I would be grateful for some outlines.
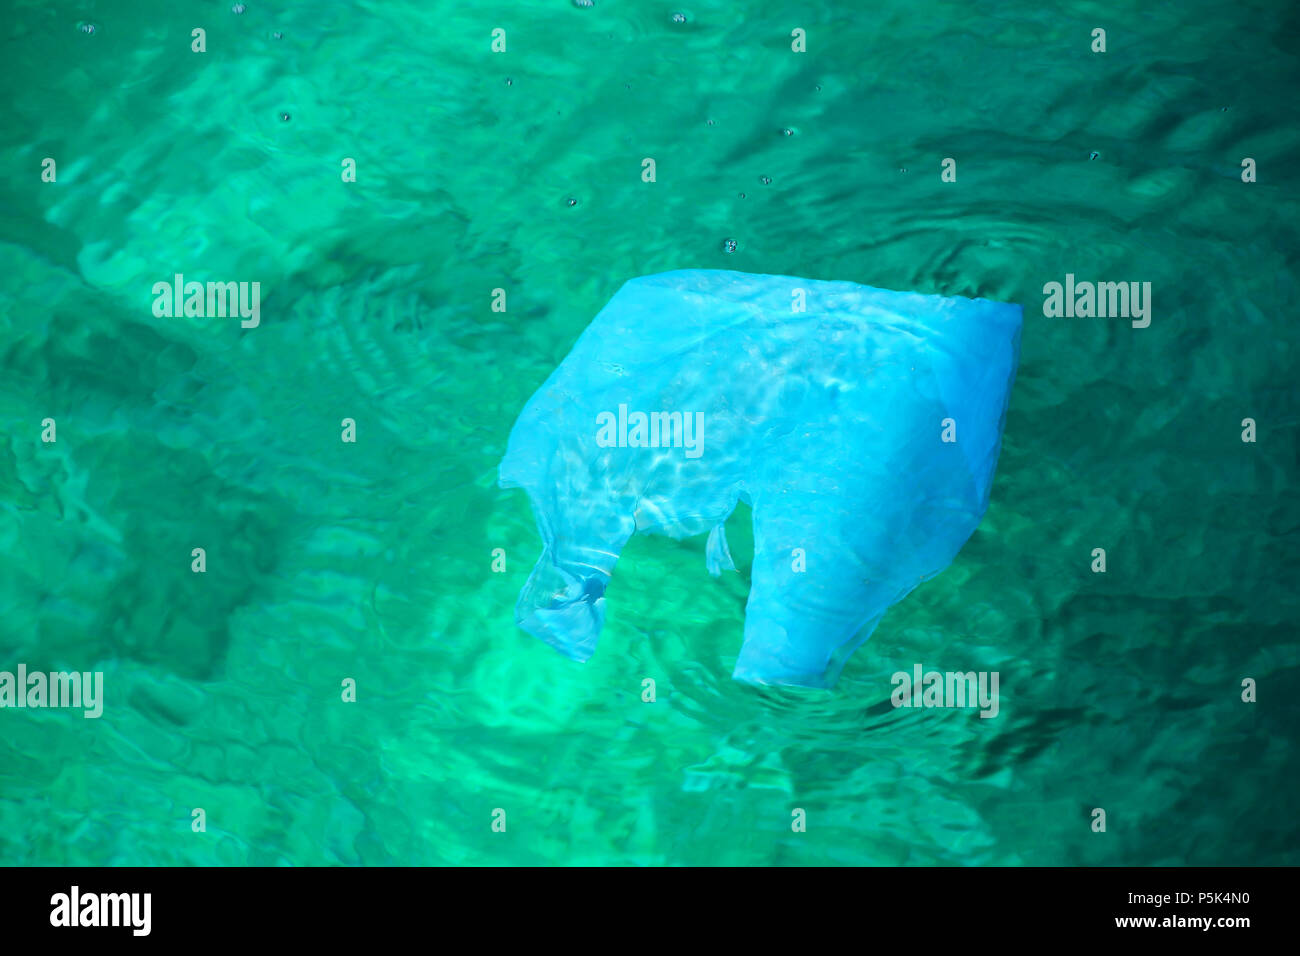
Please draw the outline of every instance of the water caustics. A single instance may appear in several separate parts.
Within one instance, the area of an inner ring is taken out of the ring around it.
[[[710,270],[682,270],[631,279],[616,293],[521,412],[511,432],[499,483],[528,492],[545,548],[517,602],[519,626],[578,661],[592,656],[603,624],[606,586],[625,542],[637,531],[681,537],[709,533],[706,564],[713,575],[733,566],[722,526],[740,500],[752,507],[755,554],[736,679],[759,683],[829,687],[887,610],[925,578],[944,569],[975,530],[987,507],[1019,351],[1021,307],[984,300],[887,291],[852,283]]]

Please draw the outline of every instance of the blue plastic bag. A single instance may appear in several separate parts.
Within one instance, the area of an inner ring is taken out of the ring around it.
[[[732,566],[722,526],[739,500],[753,507],[754,562],[736,678],[761,683],[831,687],[848,657],[869,635],[888,607],[949,564],[978,525],[988,501],[1019,350],[1021,307],[982,300],[885,291],[851,283],[707,270],[684,270],[631,279],[613,297],[518,416],[500,470],[500,485],[527,490],[545,548],[519,599],[516,614],[520,626],[578,661],[592,656],[604,621],[604,592],[621,549],[635,531],[682,537],[708,532],[707,565],[714,574]]]

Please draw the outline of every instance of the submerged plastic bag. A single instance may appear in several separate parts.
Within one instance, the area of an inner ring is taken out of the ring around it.
[[[527,490],[545,548],[519,599],[516,614],[520,626],[578,661],[592,656],[603,623],[605,588],[623,545],[636,530],[682,537],[709,532],[706,561],[712,574],[733,567],[722,527],[739,500],[752,506],[755,557],[736,678],[760,683],[829,686],[890,605],[951,562],[986,510],[1018,354],[1021,308],[989,301],[886,291],[855,284],[709,270],[681,270],[629,280],[597,315],[566,358],[520,412],[500,468],[500,485]]]

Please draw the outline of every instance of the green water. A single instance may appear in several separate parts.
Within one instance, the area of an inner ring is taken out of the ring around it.
[[[62,710],[0,710],[0,864],[1272,864],[1297,862],[1297,460],[1296,341],[1300,19],[1288,3],[1077,4],[612,2],[332,3],[102,3],[6,2],[0,52],[9,88],[0,129],[0,665],[104,672],[102,718]],[[891,610],[830,693],[761,689],[733,682],[753,544],[743,507],[727,526],[740,571],[715,581],[704,572],[704,539],[633,538],[611,580],[604,638],[589,664],[572,663],[514,626],[513,603],[541,547],[525,495],[494,484],[513,419],[599,309],[628,277],[692,266],[856,281],[885,288],[992,298],[1025,306],[1022,358],[989,512],[952,567]],[[890,707],[890,674],[914,666],[1000,673],[1000,714]],[[154,317],[152,286],[178,273],[191,280],[261,282],[261,320]],[[1043,316],[1043,284],[1080,280],[1151,282],[1151,323]],[[205,27],[207,53],[190,51],[192,28]],[[1242,158],[1255,159],[1259,181],[1242,183]],[[1107,573],[1091,571],[1093,548],[1106,549]],[[1107,29],[1106,53],[1090,50],[1095,27]]]

